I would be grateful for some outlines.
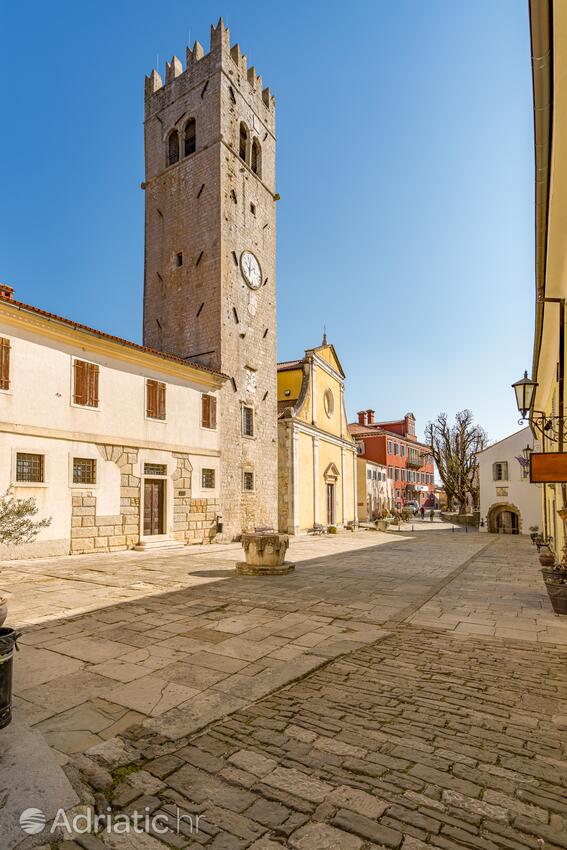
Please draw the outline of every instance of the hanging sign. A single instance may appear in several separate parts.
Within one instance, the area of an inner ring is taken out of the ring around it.
[[[567,483],[567,452],[550,452],[544,453],[532,452],[530,455],[530,482],[535,483]]]

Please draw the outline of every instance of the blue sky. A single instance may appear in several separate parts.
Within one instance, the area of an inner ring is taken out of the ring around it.
[[[0,138],[3,201],[0,212],[0,280],[14,286],[19,299],[133,340],[140,340],[143,275],[143,76],[174,53],[183,58],[186,44],[197,37],[208,50],[209,25],[221,16],[278,100],[278,330],[280,359],[290,359],[320,342],[324,323],[346,370],[348,413],[372,406],[383,420],[414,411],[419,432],[436,413],[470,407],[494,440],[518,428],[511,384],[530,365],[533,329],[533,157],[530,55],[527,0],[374,0],[277,3],[137,0],[2,4],[3,128]]]

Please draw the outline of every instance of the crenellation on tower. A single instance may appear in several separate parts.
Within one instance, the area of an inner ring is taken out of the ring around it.
[[[158,103],[146,104],[146,114],[161,110],[164,105],[165,93],[170,85],[177,84],[181,77],[186,87],[198,84],[199,80],[211,73],[219,65],[229,76],[234,77],[234,65],[238,71],[238,75],[234,82],[243,88],[243,83],[247,81],[253,98],[257,98],[257,103],[262,105],[265,121],[270,122],[269,114],[275,111],[275,98],[271,95],[267,97],[263,95],[266,88],[262,89],[262,78],[256,72],[255,66],[247,67],[247,56],[241,52],[240,44],[230,45],[230,32],[220,18],[217,27],[211,26],[210,52],[206,54],[200,42],[195,40],[192,48],[186,47],[186,65],[184,70],[180,59],[175,56],[166,65],[165,85],[146,84],[146,99],[159,92]],[[154,73],[161,80],[159,72],[155,69],[146,79],[154,79]],[[202,60],[207,60],[206,66],[198,67]],[[177,90],[174,97],[178,97]]]
[[[171,62],[166,62],[166,85],[172,82],[176,78],[180,76],[183,72],[183,67],[181,61],[178,57],[174,55],[171,60]]]

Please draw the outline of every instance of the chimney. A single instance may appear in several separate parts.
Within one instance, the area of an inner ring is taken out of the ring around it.
[[[358,424],[361,425],[366,425],[366,411],[361,411],[357,413],[358,420]]]
[[[13,300],[13,295],[14,289],[10,286],[6,284],[0,284],[0,298],[7,300]]]
[[[370,425],[374,424],[374,419],[375,411],[371,409],[366,410],[367,416],[367,424]]]

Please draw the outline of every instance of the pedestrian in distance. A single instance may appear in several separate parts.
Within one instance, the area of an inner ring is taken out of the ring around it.
[[[420,511],[422,521],[424,520],[425,510],[424,506],[421,506]]]
[[[434,509],[431,509],[429,514],[430,518],[430,521],[433,522],[434,518]]]

